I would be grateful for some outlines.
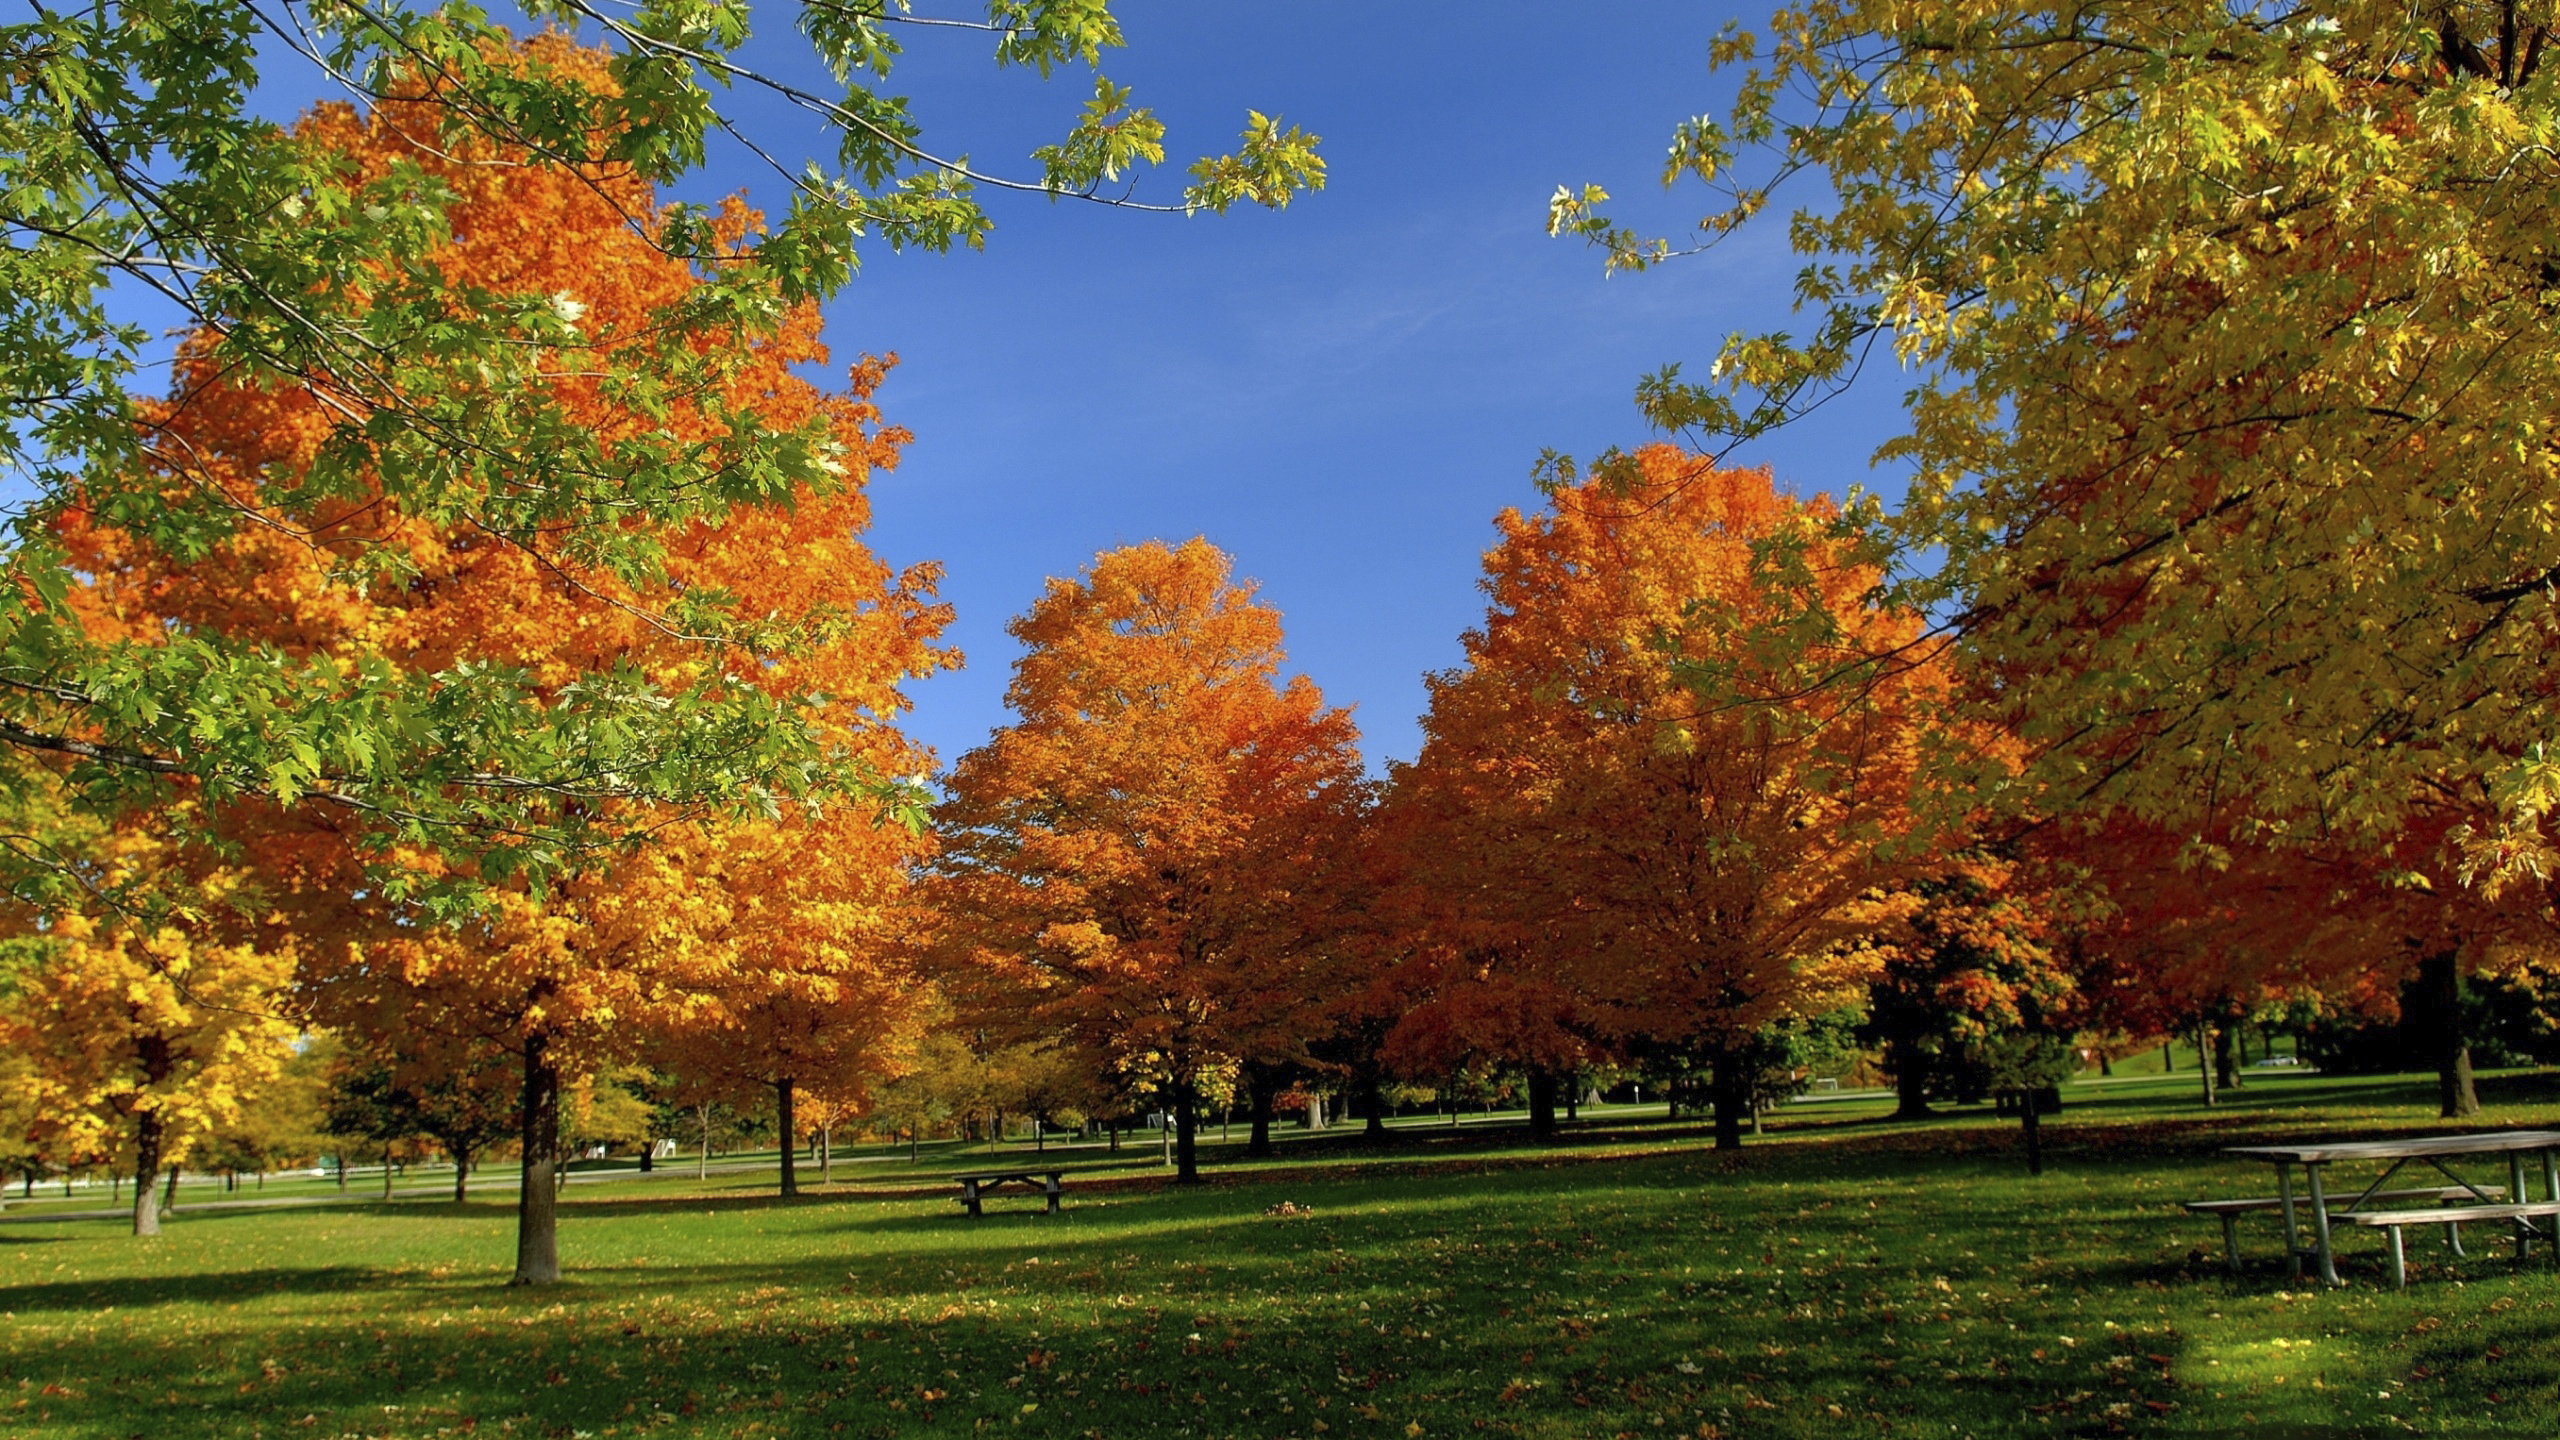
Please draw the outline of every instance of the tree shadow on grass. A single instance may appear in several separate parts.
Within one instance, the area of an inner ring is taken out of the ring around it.
[[[61,1386],[60,1414],[95,1434],[228,1435],[315,1415],[316,1431],[419,1437],[513,1420],[520,1436],[649,1424],[656,1435],[925,1435],[1015,1421],[1068,1435],[1307,1434],[1318,1417],[1340,1434],[1424,1432],[1641,1433],[2099,1435],[2181,1418],[2233,1420],[2202,1390],[2174,1384],[2190,1341],[2167,1328],[2094,1334],[2092,1309],[2131,1321],[2174,1292],[2258,1291],[2280,1283],[2273,1270],[2226,1282],[2214,1244],[2168,1259],[2150,1218],[2208,1155],[2234,1132],[2216,1123],[2102,1127],[2122,1142],[2077,1160],[2106,1183],[2013,1172],[2015,1126],[1925,1127],[1831,1143],[1617,1155],[1435,1155],[1369,1164],[1280,1165],[1195,1189],[1130,1176],[1133,1205],[1089,1226],[1024,1212],[884,1214],[831,1196],[573,1202],[563,1224],[620,1213],[796,1215],[768,1259],[579,1264],[569,1285],[533,1292],[399,1271],[287,1272],[285,1287],[364,1292],[364,1301],[306,1308],[245,1303],[278,1289],[273,1271],[164,1282],[0,1288],[0,1309],[31,1293],[59,1310],[119,1305],[113,1325],[49,1319],[42,1337],[0,1338],[15,1375]],[[174,1370],[130,1335],[177,1327],[143,1307],[193,1299],[226,1305],[188,1321],[187,1362]],[[2250,1433],[2318,1434],[2325,1397],[2303,1394],[2261,1411]],[[2458,1399],[2507,1379],[2479,1355],[2488,1335],[2445,1329],[2446,1364],[2470,1357]],[[943,1245],[829,1246],[840,1224],[962,1240]],[[1264,1213],[1282,1195],[1315,1211],[1305,1218]]]
[[[1469,1421],[1540,1434],[1606,1434],[1714,1424],[1737,1409],[1769,1422],[1752,1433],[1821,1434],[1913,1424],[1996,1433],[1985,1418],[2040,1417],[2016,1433],[2099,1434],[2113,1427],[2105,1406],[2173,1401],[2166,1370],[2179,1342],[2161,1335],[2095,1338],[2064,1367],[1993,1349],[1922,1353],[1914,1318],[1875,1308],[1869,1276],[1836,1272],[1776,1277],[1785,1295],[1764,1300],[1761,1277],[1733,1288],[1618,1293],[1604,1315],[1586,1297],[1592,1238],[1563,1225],[1530,1248],[1553,1262],[1527,1268],[1511,1249],[1416,1242],[1324,1282],[1303,1279],[1305,1251],[1326,1248],[1320,1228],[1274,1225],[1261,1246],[1233,1236],[1222,1252],[1249,1262],[1162,1293],[1113,1259],[1132,1239],[1041,1249],[1045,1264],[982,1268],[908,1290],[881,1273],[895,1257],[871,1257],[856,1283],[892,1303],[848,1310],[841,1262],[689,1267],[677,1286],[625,1271],[550,1291],[492,1297],[432,1296],[373,1315],[300,1315],[294,1325],[230,1331],[222,1315],[192,1339],[181,1374],[98,1326],[68,1326],[12,1357],[18,1375],[58,1386],[51,1404],[93,1433],[229,1436],[311,1415],[319,1433],[419,1436],[490,1426],[560,1436],[640,1423],[666,1435],[956,1433],[1030,1418],[1067,1435],[1302,1434],[1327,1413],[1346,1434],[1370,1425],[1464,1433]],[[1198,1276],[1203,1268],[1157,1254],[1148,1272]],[[1824,1239],[1846,1216],[1806,1227]],[[1377,1235],[1338,1236],[1356,1249]]]
[[[0,1312],[97,1311],[169,1304],[237,1303],[270,1295],[340,1293],[383,1286],[395,1279],[390,1272],[355,1266],[333,1266],[301,1269],[276,1269],[0,1285]]]

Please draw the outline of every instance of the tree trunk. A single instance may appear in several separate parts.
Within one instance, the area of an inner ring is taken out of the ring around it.
[[[1385,1121],[1385,1109],[1379,1077],[1374,1070],[1364,1070],[1360,1076],[1361,1100],[1364,1111],[1364,1137],[1371,1139],[1385,1139],[1388,1131]]]
[[[162,1214],[174,1214],[177,1209],[177,1192],[181,1171],[178,1165],[172,1164],[167,1169],[166,1185],[162,1205]]]
[[[2224,1089],[2243,1088],[2235,1048],[2236,1023],[2227,1019],[2214,1027],[2214,1054],[2213,1061],[2218,1086]]]
[[[2161,1044],[2164,1073],[2174,1073],[2174,1052],[2172,1043],[2164,1039]]]
[[[1557,1129],[1557,1079],[1552,1072],[1542,1068],[1532,1068],[1528,1075],[1529,1120],[1533,1136],[1541,1140],[1553,1139]]]
[[[2102,1046],[2097,1051],[2102,1078],[2112,1078],[2113,1074],[2110,1055],[2107,1049]]]
[[[156,1109],[143,1110],[136,1118],[135,1148],[135,1168],[137,1180],[132,1219],[132,1233],[137,1236],[155,1236],[160,1234],[160,1211],[152,1182],[157,1177],[164,1134],[163,1123]]]
[[[791,1078],[775,1081],[780,1138],[779,1148],[780,1194],[787,1198],[798,1194],[796,1170],[798,1137],[796,1132],[795,1101],[795,1085]]]
[[[1578,1112],[1582,1087],[1582,1082],[1578,1070],[1566,1076],[1565,1105],[1565,1118],[1569,1124],[1578,1121]]]
[[[1894,1069],[1897,1104],[1893,1118],[1899,1120],[1930,1119],[1933,1114],[1928,1105],[1928,1072],[1923,1054],[1917,1046],[1905,1040],[1889,1041],[1889,1055]]]
[[[510,1284],[526,1286],[549,1285],[560,1279],[557,1245],[557,1175],[560,1165],[560,1075],[546,1035],[537,1031],[526,1038],[523,1051],[523,1083],[520,1116],[522,1150],[517,1264]]]
[[[707,1166],[710,1153],[711,1128],[708,1116],[708,1103],[696,1106],[700,1144],[697,1168],[697,1180],[707,1179]]]
[[[1175,1086],[1176,1157],[1176,1182],[1183,1184],[1196,1183],[1199,1179],[1196,1154],[1197,1097],[1194,1085],[1186,1081]]]
[[[467,1201],[467,1184],[473,1156],[472,1147],[456,1144],[449,1147],[453,1161],[455,1174],[453,1201],[457,1206]]]
[[[142,1109],[136,1116],[137,1176],[133,1229],[136,1236],[159,1235],[160,1212],[151,1208],[149,1197],[166,1141],[165,1124],[155,1107]],[[146,1089],[160,1086],[175,1070],[175,1055],[165,1035],[148,1032],[139,1038],[138,1047]],[[174,1179],[170,1194],[174,1200]]]
[[[1742,1123],[1748,1104],[1748,1087],[1743,1074],[1744,1067],[1742,1057],[1732,1052],[1720,1052],[1713,1061],[1714,1147],[1719,1150],[1738,1149],[1742,1144]]]
[[[2211,1028],[2210,1023],[2200,1019],[2196,1023],[2193,1035],[2198,1052],[2202,1099],[2207,1107],[2218,1105],[2215,1067],[2212,1060],[2208,1032]]]
[[[821,1126],[819,1136],[821,1179],[822,1185],[832,1185],[832,1125]]]
[[[911,1166],[918,1163],[920,1147],[920,1134],[919,1127],[910,1125],[910,1160]]]
[[[657,1138],[652,1135],[644,1138],[638,1161],[638,1172],[642,1174],[652,1173],[654,1169],[655,1149]]]
[[[393,1166],[390,1146],[386,1143],[383,1159],[383,1182],[382,1201],[389,1202],[393,1196]]]
[[[2439,1074],[2440,1115],[2445,1118],[2465,1118],[2479,1115],[2481,1108],[2476,1091],[2471,1056],[2463,1028],[2460,999],[2459,951],[2449,948],[2424,958],[2418,966],[2414,998],[2420,1005],[2419,1041],[2427,1058]]]
[[[2028,1155],[2031,1176],[2041,1176],[2041,1158],[2039,1124],[2042,1097],[2034,1092],[2021,1092],[2022,1108],[2022,1123]]]
[[[1259,1077],[1249,1076],[1247,1082],[1250,1115],[1248,1156],[1267,1157],[1273,1153],[1271,1130],[1279,1084],[1276,1077]]]

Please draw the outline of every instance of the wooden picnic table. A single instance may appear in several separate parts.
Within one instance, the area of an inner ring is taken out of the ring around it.
[[[985,1192],[1009,1183],[1017,1183],[1042,1189],[1046,1197],[1046,1213],[1056,1213],[1060,1210],[1063,1168],[987,1172],[956,1177],[962,1193],[957,1198],[972,1218],[982,1215],[981,1203]]]
[[[2225,1153],[2276,1165],[2289,1272],[2299,1278],[2304,1257],[2316,1257],[2322,1282],[2338,1285],[2332,1238],[2332,1216],[2389,1232],[2395,1284],[2404,1283],[2401,1231],[2407,1224],[2457,1224],[2467,1221],[2509,1220],[2516,1224],[2517,1257],[2526,1256],[2532,1238],[2550,1233],[2535,1221],[2560,1221],[2560,1131],[2525,1130],[2370,1141],[2332,1141],[2229,1147]],[[2370,1202],[2413,1193],[2384,1190],[2394,1175],[2413,1161],[2431,1167],[2476,1204],[2422,1209],[2369,1209]],[[2330,1199],[2325,1177],[2329,1165],[2381,1165],[2380,1173],[2342,1207]],[[2483,1186],[2454,1171],[2449,1160],[2504,1157],[2508,1174],[2504,1187]],[[2303,1247],[2291,1172],[2297,1164],[2304,1170],[2314,1244]],[[2545,1198],[2535,1202],[2527,1181],[2526,1160],[2538,1156]]]

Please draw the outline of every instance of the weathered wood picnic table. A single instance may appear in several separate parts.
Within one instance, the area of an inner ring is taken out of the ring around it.
[[[2553,1235],[2552,1224],[2560,1224],[2560,1131],[2531,1130],[2490,1132],[2374,1141],[2319,1142],[2230,1147],[2226,1153],[2275,1165],[2279,1192],[2273,1207],[2281,1211],[2289,1272],[2298,1278],[2305,1257],[2316,1258],[2322,1281],[2338,1285],[2332,1236],[2332,1220],[2388,1231],[2394,1287],[2406,1285],[2403,1230],[2408,1225],[2444,1225],[2458,1253],[2459,1224],[2504,1220],[2514,1225],[2518,1259],[2526,1257],[2532,1239]],[[2379,1174],[2342,1206],[2332,1201],[2326,1181],[2329,1165],[2382,1166]],[[2505,1186],[2483,1185],[2458,1174],[2449,1161],[2504,1157],[2508,1176]],[[2391,1178],[2413,1162],[2425,1164],[2449,1183],[2438,1190],[2385,1190]],[[2293,1166],[2303,1167],[2313,1244],[2305,1248],[2293,1184]],[[2414,1208],[2369,1208],[2375,1200],[2435,1199],[2439,1204]],[[2545,1198],[2535,1201],[2528,1181],[2527,1160],[2538,1158]],[[2266,1208],[2263,1201],[2221,1203]]]
[[[961,1189],[958,1201],[965,1206],[969,1215],[976,1217],[982,1214],[981,1204],[984,1193],[1011,1182],[1042,1188],[1046,1197],[1046,1213],[1057,1213],[1060,1209],[1063,1169],[1032,1169],[973,1174],[956,1177]]]

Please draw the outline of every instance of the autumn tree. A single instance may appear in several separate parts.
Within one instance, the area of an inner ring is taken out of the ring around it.
[[[636,1042],[623,1022],[651,1003],[656,936],[624,910],[651,836],[715,824],[868,823],[879,799],[845,805],[832,775],[905,776],[917,769],[891,728],[901,680],[945,665],[931,566],[895,573],[862,545],[868,472],[893,462],[904,433],[884,428],[869,398],[888,362],[860,361],[845,392],[827,393],[794,372],[825,361],[812,305],[782,305],[768,326],[727,329],[710,283],[664,243],[678,222],[628,168],[574,165],[451,136],[450,98],[405,91],[363,117],[338,107],[314,112],[296,138],[349,176],[398,177],[438,187],[439,274],[494,303],[539,304],[562,325],[551,403],[589,441],[684,447],[716,491],[748,433],[801,435],[803,460],[671,525],[634,510],[628,529],[650,531],[647,566],[633,571],[571,529],[493,527],[475,513],[404,508],[384,489],[348,496],[321,481],[342,459],[331,391],[265,385],[222,363],[218,337],[200,337],[181,354],[174,395],[151,415],[172,454],[168,485],[212,484],[258,522],[180,546],[117,525],[97,508],[61,515],[55,536],[89,579],[65,601],[89,634],[141,646],[199,634],[251,637],[292,664],[417,676],[507,674],[529,716],[592,705],[654,717],[665,691],[717,696],[687,736],[767,814],[740,818],[702,794],[679,806],[618,739],[589,752],[592,784],[563,789],[506,760],[481,773],[483,802],[524,812],[501,847],[453,846],[436,818],[238,793],[222,811],[221,835],[260,867],[281,932],[316,938],[297,981],[325,1021],[354,1035],[416,1034],[510,1053],[520,1081],[520,1279],[539,1284],[557,1276],[553,1199],[564,1082],[611,1062]],[[725,358],[691,389],[633,388],[587,366],[668,346],[715,348]],[[607,60],[548,39],[520,55],[525,72],[610,87]],[[761,221],[733,204],[709,221],[740,269]],[[825,753],[785,762],[805,724]],[[526,742],[484,725],[481,741],[506,751]],[[731,610],[756,617],[744,638],[725,629]],[[799,778],[753,779],[773,762],[793,765]]]
[[[1809,334],[1736,336],[1705,385],[1659,375],[1642,393],[1658,423],[1730,438],[1758,435],[1819,403],[1887,345],[1914,377],[1907,432],[1880,453],[1911,470],[1912,492],[1887,532],[1915,557],[1906,593],[1949,622],[1985,713],[2027,742],[2023,804],[2043,814],[2164,827],[2192,865],[2253,845],[2323,852],[2448,893],[2468,882],[2542,909],[2559,772],[2546,750],[2560,521],[2546,502],[2560,471],[2545,412],[2560,346],[2551,318],[2555,92],[2542,77],[2554,12],[2509,0],[2330,0],[2269,8],[2180,0],[1934,7],[1840,0],[1789,14],[1765,54],[1738,32],[1718,43],[1719,64],[1752,66],[1730,119],[1681,126],[1665,175],[1720,187],[1706,241],[1748,224],[1791,178],[1811,187],[1790,222]],[[1608,247],[1613,264],[1651,265],[1676,251],[1609,222],[1598,190],[1558,194],[1552,222]],[[2482,944],[2430,926],[2391,965],[2437,990]]]
[[[898,823],[838,814],[813,824],[735,824],[668,835],[618,870],[615,885],[585,906],[600,928],[634,933],[646,959],[648,1053],[656,1064],[701,1087],[762,1090],[773,1100],[781,1139],[780,1193],[797,1194],[796,1144],[821,1115],[827,1128],[860,1112],[875,1086],[902,1073],[934,1000],[915,963],[926,918],[909,887],[910,870],[928,851],[924,838]]]
[[[1486,562],[1487,620],[1464,638],[1466,666],[1433,677],[1422,754],[1394,776],[1413,893],[1411,991],[1422,999],[1389,1042],[1412,1062],[1450,1068],[1471,1056],[1506,1060],[1531,1069],[1533,1117],[1550,1129],[1557,1079],[1596,1054],[1636,1042],[1698,1054],[1716,1067],[1718,1144],[1737,1144],[1748,1103],[1749,1043],[1769,1023],[1838,1008],[1872,972],[1876,936],[1893,921],[1921,725],[1938,689],[1927,667],[1875,663],[1915,634],[1912,619],[1870,604],[1875,573],[1840,554],[1827,537],[1831,507],[1779,495],[1768,472],[1723,469],[1669,447],[1653,447],[1611,477],[1558,486],[1543,513],[1505,512]]]
[[[976,993],[990,997],[965,1023],[1003,1023],[1011,1015],[1089,1049],[1124,1080],[1157,1087],[1174,1119],[1179,1179],[1196,1179],[1196,1131],[1203,1088],[1231,1072],[1271,1003],[1294,1003],[1288,951],[1309,928],[1310,849],[1328,833],[1319,817],[1359,801],[1362,770],[1352,721],[1302,676],[1282,681],[1281,618],[1233,577],[1230,559],[1202,538],[1175,545],[1152,542],[1104,552],[1078,580],[1058,579],[1008,631],[1025,646],[1006,696],[1018,719],[959,762],[937,815],[948,835],[940,898]]]
[[[251,882],[237,867],[206,864],[167,837],[142,828],[120,828],[91,836],[82,853],[59,862],[96,875],[102,896],[138,887],[184,890],[193,901],[141,919],[116,910],[10,906],[7,944],[14,952],[0,1020],[0,1043],[29,1062],[8,1074],[47,1148],[57,1153],[120,1152],[129,1157],[135,1181],[132,1227],[138,1237],[159,1234],[158,1175],[239,1115],[244,1097],[272,1082],[289,1059],[299,1019],[281,1008],[295,964],[291,951],[263,947],[235,910]]]
[[[1866,1032],[1883,1049],[1884,1065],[1896,1079],[1897,1119],[1926,1118],[1931,1098],[1978,1098],[1998,1087],[2002,1074],[2055,1045],[2067,1045],[2085,1010],[2075,971],[2071,918],[2057,895],[2037,884],[2032,870],[1987,853],[1962,853],[1908,886],[1917,905],[1882,948],[1883,963],[1869,990]]]
[[[236,1115],[213,1130],[198,1152],[205,1167],[236,1173],[246,1170],[260,1177],[272,1170],[310,1163],[327,1150],[323,1135],[329,1072],[338,1054],[337,1047],[320,1037],[306,1036],[300,1039],[273,1079],[244,1093]]]
[[[2263,1005],[2301,1000],[2330,1013],[2389,1018],[2406,1006],[2403,1031],[2418,1043],[2413,1065],[2438,1071],[2440,1108],[2450,1116],[2477,1111],[2468,1046],[2457,1020],[2459,969],[2496,974],[2528,966],[2553,953],[2551,917],[2517,903],[2524,892],[2428,883],[2423,875],[2359,847],[2224,845],[2208,863],[2185,860],[2192,839],[2177,831],[2119,820],[2085,831],[2054,834],[2045,844],[2049,862],[2077,869],[2095,901],[2080,933],[2086,998],[2106,1024],[2135,1033],[2175,1034],[2196,1045],[2205,1098],[2239,1073],[2232,1045],[2243,1016]]]
[[[0,120],[0,460],[34,501],[0,564],[0,745],[79,760],[66,773],[83,802],[106,806],[177,777],[200,789],[210,824],[234,796],[322,806],[383,842],[421,838],[536,868],[561,865],[626,798],[754,811],[773,794],[858,792],[879,782],[838,750],[830,720],[789,694],[723,682],[720,654],[786,654],[808,631],[711,587],[660,588],[668,539],[748,506],[840,490],[861,466],[824,406],[774,413],[753,367],[854,274],[863,250],[979,246],[991,227],[978,187],[1177,212],[1281,204],[1323,182],[1312,136],[1256,113],[1235,152],[1194,164],[1187,187],[1157,203],[1130,187],[1164,155],[1165,125],[1098,70],[1122,34],[1107,6],[1086,0],[1007,2],[976,23],[825,2],[796,9],[806,50],[837,83],[778,82],[750,67],[747,6],[537,4],[530,12],[602,40],[595,63],[532,63],[482,10],[456,3],[261,8],[208,0],[144,0],[108,11],[44,10],[0,30],[12,98]],[[496,553],[567,565],[557,584],[602,577],[692,665],[628,667],[559,688],[515,665],[348,657],[279,645],[269,628],[204,622],[174,633],[98,631],[66,604],[84,562],[44,535],[74,513],[138,549],[197,557],[274,533],[327,547],[333,568],[397,585],[416,559],[412,519]],[[1092,101],[1012,179],[931,149],[893,75],[907,35],[934,42],[955,30],[983,32],[1002,67],[1093,72]],[[251,504],[237,467],[205,464],[137,383],[166,361],[157,339],[172,305],[195,332],[180,390],[218,374],[239,394],[308,398],[276,416],[297,461]],[[779,222],[751,243],[704,207],[658,204],[651,191],[699,169],[731,86],[785,96],[806,136],[765,136],[790,201]],[[420,144],[370,163],[265,119],[303,60],[308,82],[390,112],[432,94]],[[630,232],[488,226],[468,210],[527,157],[558,170]],[[529,290],[453,256],[473,235],[538,255],[597,240],[599,272]],[[640,248],[692,280],[675,310],[614,314],[599,294]],[[597,399],[674,424],[597,425]]]

